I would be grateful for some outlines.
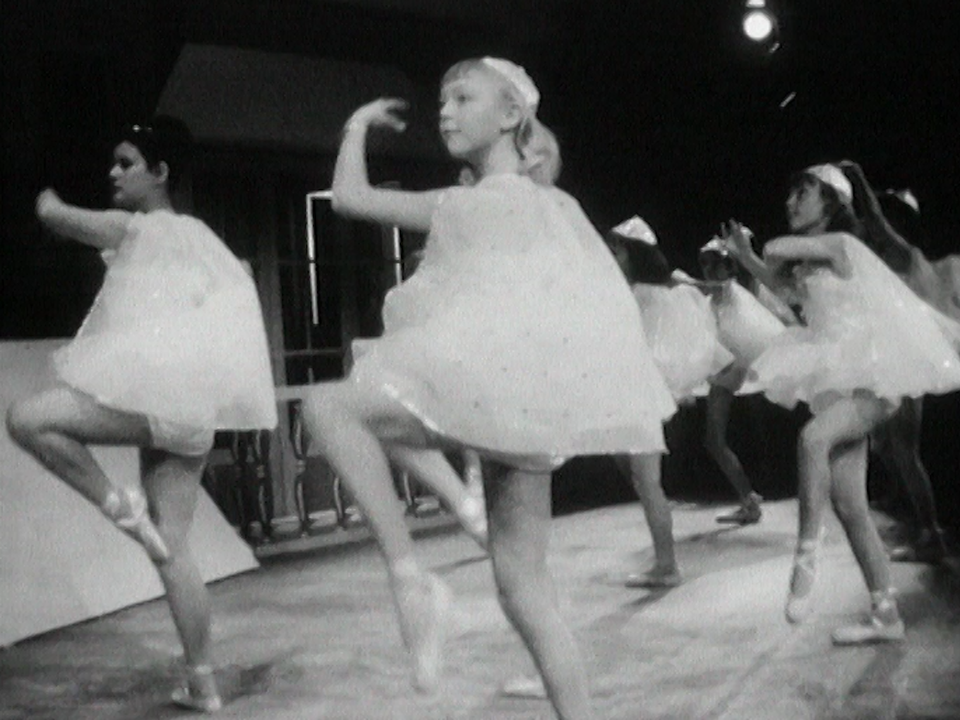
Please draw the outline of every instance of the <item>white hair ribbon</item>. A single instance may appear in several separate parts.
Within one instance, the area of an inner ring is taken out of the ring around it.
[[[658,243],[657,237],[652,229],[643,219],[638,216],[633,216],[613,228],[612,231],[625,238],[640,241],[655,247]]]
[[[513,85],[529,110],[535,115],[538,108],[540,99],[540,93],[533,81],[522,67],[508,60],[499,58],[483,57],[481,63],[498,73]]]
[[[847,177],[837,166],[830,164],[822,164],[809,167],[803,171],[816,178],[824,184],[829,186],[835,190],[843,203],[848,205],[852,203],[853,197],[853,190],[852,185]]]

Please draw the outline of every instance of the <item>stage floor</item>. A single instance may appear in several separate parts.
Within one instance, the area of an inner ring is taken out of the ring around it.
[[[856,720],[960,718],[960,577],[955,566],[896,565],[894,570],[909,637],[903,645],[836,649],[829,644],[829,630],[853,619],[867,607],[867,593],[841,532],[832,517],[825,547],[819,610],[808,624],[792,628],[782,618],[796,522],[795,501],[767,503],[762,524],[742,529],[719,528],[714,521],[718,507],[676,506],[674,527],[686,583],[666,593],[624,589],[623,576],[650,563],[649,537],[638,505],[622,505],[556,519],[550,561],[561,588],[562,604],[588,658],[598,718],[624,720]],[[533,667],[495,602],[489,561],[464,534],[441,530],[417,541],[423,561],[446,578],[456,592],[455,629],[447,644],[446,684],[438,696],[426,698],[409,689],[406,663],[380,558],[370,544],[273,554],[260,570],[213,584],[219,679],[228,703],[219,717],[249,720],[530,720],[554,717],[545,700],[506,699],[497,693],[502,682]],[[177,642],[165,604],[155,601],[36,638],[0,652],[0,719],[126,720],[192,717],[165,704],[176,675]]]

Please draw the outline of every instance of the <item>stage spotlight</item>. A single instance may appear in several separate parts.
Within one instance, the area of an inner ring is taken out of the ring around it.
[[[779,47],[779,29],[776,17],[768,8],[765,0],[747,0],[745,4],[744,13],[742,17],[742,30],[745,36],[758,48],[768,55],[776,51]]]
[[[770,15],[766,12],[762,10],[752,10],[743,17],[743,31],[748,38],[756,42],[762,42],[769,39],[774,29],[774,24]]]

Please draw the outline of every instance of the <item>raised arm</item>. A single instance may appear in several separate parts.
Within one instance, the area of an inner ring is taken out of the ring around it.
[[[738,262],[756,279],[775,293],[782,291],[783,281],[753,249],[750,238],[742,225],[735,220],[731,220],[722,226],[721,235]]]
[[[379,99],[358,109],[346,124],[335,167],[332,188],[332,206],[335,211],[345,216],[387,225],[396,225],[405,229],[422,232],[428,232],[433,213],[440,199],[441,191],[413,192],[373,187],[369,181],[366,158],[366,137],[371,126],[384,126],[401,133],[407,124],[395,114],[405,106],[404,101],[393,99]]]
[[[904,273],[908,271],[913,261],[913,247],[893,227],[885,217],[877,197],[867,181],[861,167],[853,161],[843,161],[840,166],[851,182],[861,220],[870,238],[873,249],[895,272]]]
[[[126,235],[132,216],[130,212],[119,210],[93,210],[76,207],[63,202],[54,190],[45,189],[38,195],[35,206],[36,216],[44,226],[56,234],[105,250],[118,247]]]
[[[783,236],[767,243],[764,249],[764,260],[769,269],[779,276],[780,270],[787,262],[802,262],[827,265],[840,277],[849,277],[852,270],[844,245],[844,233],[829,233],[817,236]]]

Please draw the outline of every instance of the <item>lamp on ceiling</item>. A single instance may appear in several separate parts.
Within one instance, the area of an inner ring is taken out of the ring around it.
[[[757,47],[767,54],[771,54],[779,48],[779,28],[777,18],[767,6],[766,0],[746,0],[741,24],[744,35]]]

